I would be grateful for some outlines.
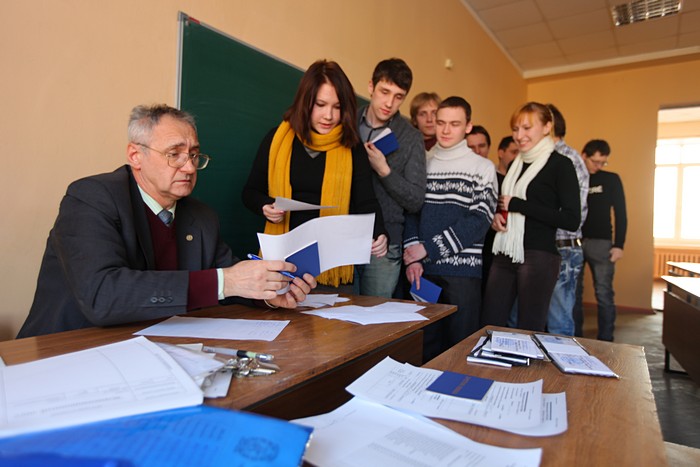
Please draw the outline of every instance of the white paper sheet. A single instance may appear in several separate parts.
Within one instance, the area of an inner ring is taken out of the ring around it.
[[[36,361],[0,368],[0,437],[69,426],[112,418],[201,404],[203,400],[202,391],[186,373],[165,351],[145,338],[141,337],[125,341]]]
[[[275,198],[274,205],[276,209],[286,211],[293,211],[312,210],[332,208],[336,206],[323,206],[302,202],[287,198],[279,196]]]
[[[258,320],[211,318],[202,318],[175,316],[157,324],[134,333],[134,335],[140,335],[174,337],[189,337],[236,340],[256,340],[271,341],[275,339],[289,323],[289,320]]]
[[[262,257],[268,260],[281,260],[307,246],[314,241],[318,243],[320,271],[322,272],[337,266],[369,263],[371,254],[371,245],[373,240],[374,214],[364,214],[360,215],[344,215],[321,217],[311,220],[284,234],[278,235],[273,235],[258,233],[258,237],[262,253]]]
[[[542,449],[508,449],[477,443],[442,426],[426,422],[392,409],[357,397],[330,413],[292,421],[315,429],[304,459],[317,466],[361,467],[376,466],[389,467],[410,465],[415,467],[470,466],[536,466],[540,464]]]
[[[353,322],[364,325],[373,324],[419,321],[429,320],[416,312],[424,308],[424,306],[415,304],[396,302],[386,302],[380,305],[369,307],[363,307],[355,305],[350,305],[334,308],[324,308],[316,310],[301,312],[303,313],[317,316],[325,318]]]
[[[307,295],[305,300],[298,303],[298,307],[306,307],[319,308],[323,307],[332,306],[337,303],[340,303],[349,301],[349,298],[343,297],[338,297],[338,294],[317,294],[313,293]]]
[[[520,434],[527,434],[522,430],[537,427],[537,432],[543,431],[542,408],[542,380],[522,384],[495,382],[482,401],[475,401],[433,393],[425,390],[442,372],[438,370],[417,367],[407,364],[401,364],[387,357],[345,389],[353,395],[399,409],[408,410],[427,416],[470,423],[508,431],[516,428]],[[547,433],[547,435],[559,434],[567,429],[559,427],[561,431]]]

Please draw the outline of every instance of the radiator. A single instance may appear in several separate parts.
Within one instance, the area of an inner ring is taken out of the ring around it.
[[[687,262],[700,263],[700,250],[694,250],[670,248],[654,248],[654,279],[659,278],[663,275],[669,275],[669,268],[666,263],[670,261],[677,262]]]

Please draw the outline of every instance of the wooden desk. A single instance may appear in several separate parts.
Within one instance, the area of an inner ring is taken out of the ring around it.
[[[330,411],[348,400],[350,396],[343,388],[388,355],[398,360],[418,365],[422,364],[422,328],[428,324],[449,315],[457,309],[453,305],[429,305],[419,312],[431,320],[362,326],[358,324],[321,318],[292,311],[268,310],[237,305],[211,308],[190,313],[186,316],[242,319],[287,320],[292,321],[273,342],[185,338],[148,337],[154,342],[183,343],[204,342],[208,345],[251,350],[274,355],[281,371],[273,375],[233,379],[227,398],[205,400],[205,404],[230,409],[242,409],[286,419],[304,417]],[[7,364],[16,364],[133,338],[132,334],[156,322],[151,321],[106,328],[90,328],[36,337],[0,342],[0,354]],[[375,297],[358,296],[351,298],[350,304],[368,306],[384,303],[386,299]]]
[[[585,339],[579,340],[591,353],[598,357],[619,375],[621,379],[562,374],[552,363],[536,361],[528,367],[504,368],[466,362],[466,356],[485,332],[481,330],[426,364],[425,367],[462,373],[507,382],[531,382],[543,378],[543,392],[548,393],[566,392],[568,416],[568,430],[560,435],[540,438],[523,436],[469,424],[440,420],[436,420],[475,441],[497,446],[515,448],[543,448],[542,466],[597,466],[668,465],[643,347]],[[503,328],[488,327],[497,330]]]
[[[685,277],[661,276],[667,282],[667,289],[664,294],[663,329],[662,340],[665,347],[665,370],[670,371],[670,358],[669,353],[673,355],[683,368],[694,381],[700,384],[700,340],[697,335],[700,331],[700,277]]]
[[[684,262],[674,262],[670,261],[666,263],[669,267],[669,275],[674,276],[679,276],[700,277],[700,263]]]

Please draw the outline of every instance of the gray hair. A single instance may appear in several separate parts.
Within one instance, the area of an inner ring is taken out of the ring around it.
[[[156,104],[151,106],[139,105],[133,108],[130,115],[128,126],[128,137],[130,142],[145,144],[149,142],[153,128],[157,125],[162,117],[168,115],[173,118],[188,124],[197,132],[194,116],[184,111],[169,106],[165,104]]]

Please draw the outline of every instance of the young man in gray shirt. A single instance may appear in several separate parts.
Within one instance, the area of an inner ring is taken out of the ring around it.
[[[386,229],[389,235],[388,254],[381,258],[372,257],[370,264],[355,266],[354,290],[355,294],[379,296],[391,298],[398,282],[402,263],[402,253],[403,231],[406,213],[417,213],[422,207],[426,186],[426,173],[425,152],[421,133],[399,114],[399,108],[406,98],[412,83],[412,71],[402,59],[392,58],[378,62],[369,84],[370,104],[360,110],[358,125],[361,137],[365,144],[370,164],[373,170],[373,186],[383,214]],[[391,129],[398,142],[398,149],[385,155],[371,141],[387,128]]]

